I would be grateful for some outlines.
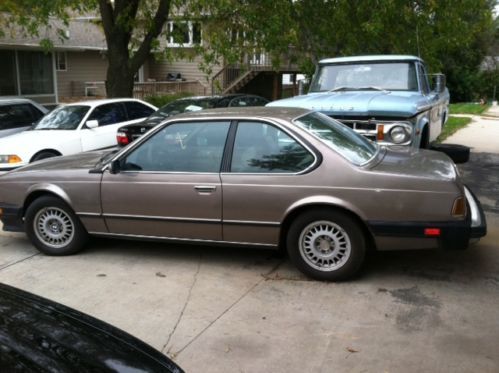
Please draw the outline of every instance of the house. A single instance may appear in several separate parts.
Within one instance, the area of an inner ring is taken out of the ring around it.
[[[72,18],[67,26],[57,19],[50,20],[50,26],[40,30],[38,37],[25,36],[20,30],[8,30],[0,39],[0,96],[19,96],[26,97],[45,105],[52,105],[60,102],[73,101],[86,96],[105,96],[105,82],[108,63],[106,55],[107,48],[103,31],[97,22],[98,18],[90,16]],[[223,66],[214,70],[212,76],[208,76],[198,68],[202,57],[195,55],[193,46],[201,40],[201,29],[194,23],[183,21],[181,27],[184,32],[178,33],[178,25],[171,21],[165,25],[170,31],[176,30],[166,41],[167,46],[175,48],[183,48],[187,58],[173,62],[151,55],[137,74],[134,95],[138,99],[149,95],[183,91],[199,94],[249,92],[272,98],[280,98],[280,73],[285,72],[297,72],[293,67],[279,72],[274,71],[265,55],[257,54],[250,56],[246,62],[237,66]],[[40,46],[44,39],[50,39],[54,45],[48,52]],[[56,33],[58,29],[63,30],[63,38]]]

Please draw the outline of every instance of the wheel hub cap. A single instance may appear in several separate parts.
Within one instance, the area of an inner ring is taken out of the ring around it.
[[[351,252],[351,245],[349,237],[346,231],[340,226],[335,223],[327,221],[318,221],[308,225],[302,232],[300,236],[299,248],[302,258],[311,266],[316,269],[323,271],[330,272],[338,269],[344,265],[350,256]]]
[[[49,207],[40,210],[36,215],[33,223],[35,233],[38,239],[48,246],[54,248],[60,248],[65,246],[70,243],[74,236],[74,225],[71,218],[66,211],[56,207]]]

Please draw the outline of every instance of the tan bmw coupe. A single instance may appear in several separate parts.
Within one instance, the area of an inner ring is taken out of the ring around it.
[[[319,280],[342,280],[356,274],[364,261],[366,250],[396,250],[437,248],[462,249],[486,234],[485,217],[478,201],[463,184],[452,161],[446,155],[437,152],[378,146],[340,123],[322,114],[301,109],[265,108],[213,109],[177,116],[157,126],[142,138],[117,152],[92,152],[41,161],[0,176],[0,213],[4,231],[24,231],[39,250],[47,255],[64,255],[76,253],[83,248],[89,235],[229,245],[234,247],[251,246],[286,248],[293,263],[306,274]]]

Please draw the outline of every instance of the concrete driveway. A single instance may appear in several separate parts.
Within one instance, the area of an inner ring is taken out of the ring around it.
[[[468,250],[460,252],[439,252],[435,251],[376,253],[369,257],[361,277],[354,281],[343,283],[323,283],[308,280],[290,265],[287,260],[267,251],[172,245],[95,239],[82,254],[64,258],[47,257],[37,253],[23,235],[0,233],[0,281],[41,295],[95,316],[121,328],[142,339],[172,357],[188,372],[255,372],[495,372],[499,371],[499,237],[498,183],[499,155],[475,147],[470,163],[461,168],[465,180],[485,203],[489,229],[487,237]]]

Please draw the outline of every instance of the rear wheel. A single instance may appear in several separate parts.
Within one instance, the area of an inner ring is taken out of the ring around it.
[[[88,238],[88,234],[83,226],[77,217],[67,204],[58,198],[50,196],[45,196],[37,199],[29,206],[26,212],[26,231],[27,235],[36,248],[44,254],[57,256],[74,254],[83,248]]]
[[[291,224],[287,239],[287,247],[290,258],[297,268],[308,276],[318,280],[335,281],[345,280],[355,275],[359,270],[365,258],[366,246],[364,234],[356,221],[346,214],[337,211],[325,209],[318,209],[306,213],[300,216]]]

